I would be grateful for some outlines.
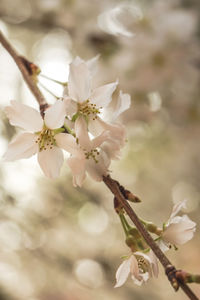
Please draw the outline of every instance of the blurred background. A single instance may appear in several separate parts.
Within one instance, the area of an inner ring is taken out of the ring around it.
[[[200,240],[199,236],[200,168],[200,104],[199,100],[200,84],[199,72],[200,66],[200,0],[143,0],[137,1],[95,0],[0,0],[0,28],[20,54],[39,65],[43,74],[62,81],[67,81],[69,64],[77,54],[85,60],[100,54],[97,82],[101,85],[119,79],[120,89],[131,94],[132,100],[131,109],[123,114],[121,118],[127,129],[127,143],[123,150],[121,159],[112,163],[112,176],[119,181],[142,199],[142,203],[133,206],[142,218],[154,222],[160,226],[170,215],[173,204],[187,198],[188,204],[185,211],[198,225],[194,239],[181,247],[178,251],[171,251],[167,253],[177,267],[195,273],[200,273],[200,260],[199,256]],[[0,300],[92,300],[146,299],[163,300],[172,298],[178,300],[187,298],[181,291],[175,294],[168,282],[161,267],[159,279],[150,279],[146,286],[138,287],[129,279],[123,287],[114,289],[116,271],[121,261],[121,256],[128,254],[129,250],[124,243],[124,235],[117,216],[113,209],[112,196],[103,183],[95,183],[88,178],[81,189],[73,187],[71,175],[65,163],[59,179],[52,181],[44,177],[34,157],[30,159],[8,163],[0,162]],[[8,53],[0,45],[0,87],[1,125],[0,148],[1,157],[6,150],[8,143],[16,133],[16,129],[10,126],[4,112],[4,108],[13,98],[38,109],[37,103],[23,81],[20,73]],[[62,87],[41,78],[42,83],[58,96],[62,96]],[[54,97],[42,89],[47,100],[50,104],[55,101]],[[192,285],[193,290],[200,296],[200,286]]]

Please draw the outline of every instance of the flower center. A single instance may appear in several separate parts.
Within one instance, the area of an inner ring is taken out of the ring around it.
[[[100,109],[102,109],[102,107],[97,108],[96,104],[91,103],[89,102],[91,101],[87,100],[82,103],[78,103],[78,108],[79,112],[83,114],[83,115],[87,117],[91,115],[93,119],[93,120],[97,119],[97,114],[101,113],[100,112]]]
[[[138,264],[139,269],[141,273],[145,273],[148,272],[149,268],[149,262],[147,260],[146,261],[144,257],[140,256],[136,256],[136,257]]]
[[[84,151],[85,157],[86,159],[90,159],[90,158],[94,160],[96,164],[97,162],[98,164],[98,159],[97,158],[100,153],[99,152],[97,149],[92,149],[92,150],[88,152],[87,153],[85,149]]]
[[[35,142],[38,143],[39,149],[39,151],[50,149],[52,149],[53,146],[56,145],[56,141],[54,137],[55,134],[53,130],[45,128],[40,132],[38,134],[39,136]]]

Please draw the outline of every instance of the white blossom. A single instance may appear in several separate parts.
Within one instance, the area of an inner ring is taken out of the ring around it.
[[[65,143],[68,143],[69,135],[62,133],[61,137],[60,135],[63,130],[61,128],[64,123],[66,114],[64,101],[59,100],[45,111],[44,121],[38,111],[28,106],[15,101],[11,101],[11,106],[7,106],[5,109],[6,114],[9,119],[11,125],[20,127],[29,132],[22,132],[15,137],[8,146],[8,148],[4,156],[4,160],[8,161],[12,161],[24,158],[28,158],[37,153],[38,161],[45,175],[50,178],[55,178],[59,176],[60,169],[64,160],[62,150],[59,148],[63,148],[63,140],[61,146],[60,141],[62,136],[65,135]],[[67,145],[64,147],[67,148]]]
[[[196,223],[191,220],[187,215],[179,216],[177,216],[180,210],[186,206],[186,200],[183,201],[179,203],[174,205],[172,212],[169,219],[165,225],[164,224],[164,229],[162,234],[161,237],[160,245],[161,247],[164,251],[168,249],[169,244],[177,245],[181,245],[193,238],[194,233],[196,229]]]
[[[116,273],[116,283],[115,287],[119,287],[123,285],[126,281],[130,273],[131,277],[135,284],[140,285],[146,282],[150,277],[154,275],[156,278],[158,275],[158,264],[157,259],[151,249],[148,254],[145,254],[141,252],[136,252],[132,253],[130,257],[124,260],[122,264],[119,267]]]
[[[115,109],[111,109],[109,105],[112,99],[112,95],[115,90],[118,83],[117,81],[94,89],[92,89],[92,80],[96,70],[96,66],[97,58],[93,58],[92,60],[85,62],[78,57],[70,64],[70,69],[68,87],[68,94],[64,93],[64,98],[69,116],[76,124],[79,117],[84,117],[88,125],[88,130],[94,136],[98,136],[104,131],[110,131],[110,143],[104,146],[108,155],[112,159],[118,158],[121,147],[123,147],[125,143],[125,139],[126,135],[125,128],[123,125],[116,123],[118,116],[130,107],[131,100],[130,99],[130,95],[124,94],[120,91]],[[110,152],[115,148],[114,155]]]
[[[68,164],[71,169],[73,176],[73,182],[74,186],[81,186],[86,176],[86,172],[96,181],[102,181],[103,175],[108,175],[108,168],[110,164],[110,159],[107,154],[102,148],[102,144],[110,139],[108,131],[101,132],[103,133],[94,139],[90,139],[87,129],[87,125],[83,117],[80,117],[75,124],[76,138],[71,135],[70,138],[70,143],[68,138],[65,143],[66,135],[61,133],[59,136],[59,142],[62,147],[70,153],[71,153],[71,157],[67,160]]]

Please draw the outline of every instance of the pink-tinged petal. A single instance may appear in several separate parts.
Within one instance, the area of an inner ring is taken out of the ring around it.
[[[118,82],[114,82],[114,83],[107,84],[95,89],[92,93],[90,97],[90,99],[92,103],[97,105],[97,107],[105,107],[110,103],[112,99],[112,95],[116,88],[118,84]]]
[[[177,222],[175,223],[171,223],[165,230],[162,235],[162,239],[166,242],[168,242],[172,244],[179,245],[186,243],[188,241],[193,238],[194,233],[196,229],[196,223],[189,219],[190,218],[186,215],[183,216],[178,218],[177,216],[175,220]]]
[[[60,169],[64,161],[62,150],[57,147],[54,146],[52,149],[48,148],[45,150],[40,151],[38,154],[38,161],[42,170],[47,177],[53,179],[58,177],[60,173]]]
[[[78,157],[72,157],[68,159],[67,162],[72,172],[73,176],[73,185],[81,187],[84,180],[86,176],[85,171],[85,159],[82,159]]]
[[[44,121],[46,126],[51,129],[55,129],[59,128],[63,126],[66,114],[66,107],[65,103],[61,100],[57,100],[52,106],[45,111]]]
[[[79,151],[81,156],[82,152],[78,146],[76,142],[76,140],[71,134],[61,133],[60,133],[55,135],[56,144],[58,147],[63,149],[73,155],[78,155]]]
[[[119,266],[119,267],[116,273],[116,281],[115,288],[118,287],[122,286],[126,281],[130,272],[131,258],[130,258],[126,260]]]
[[[121,114],[128,109],[129,109],[129,108],[131,104],[131,98],[129,94],[123,94],[121,90],[120,92],[117,103],[116,107],[114,111],[111,116],[111,121],[112,121],[116,120],[119,116]]]
[[[184,200],[180,202],[179,202],[173,206],[172,212],[169,219],[168,223],[168,225],[171,221],[178,213],[182,208],[186,208],[186,205],[187,199]]]
[[[28,158],[35,154],[37,152],[38,148],[38,146],[35,141],[36,141],[36,137],[34,134],[30,133],[21,133],[13,139],[9,145],[7,150],[3,157],[4,160],[7,161],[12,161],[24,158]]]
[[[69,96],[74,100],[81,103],[89,98],[90,94],[91,79],[91,75],[88,67],[86,63],[81,61],[77,57],[70,65],[70,69],[68,83],[68,88]]]
[[[5,112],[8,118],[9,118],[10,124],[14,126],[18,126],[28,131],[32,131],[35,132],[40,131],[43,127],[43,120],[39,112],[33,108],[23,104],[16,101],[11,101],[11,106],[7,106],[5,109]]]
[[[84,118],[79,116],[75,122],[75,128],[76,136],[81,147],[87,151],[90,151],[92,147],[91,141],[90,141],[87,128],[87,124]]]

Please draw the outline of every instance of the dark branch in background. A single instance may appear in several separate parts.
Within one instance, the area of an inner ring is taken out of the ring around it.
[[[129,204],[124,196],[120,190],[120,187],[117,181],[113,180],[109,175],[105,177],[103,177],[103,180],[106,185],[114,195],[117,199],[128,215],[146,242],[153,251],[163,266],[165,270],[166,275],[167,275],[169,280],[176,291],[178,290],[179,286],[180,286],[187,296],[192,300],[198,300],[197,296],[196,296],[188,286],[188,285],[178,278],[177,279],[176,274],[178,272],[176,269],[162,251],[145,228],[139,219],[134,211]]]
[[[20,70],[24,79],[32,93],[35,97],[40,107],[40,111],[42,115],[47,107],[48,107],[48,105],[44,97],[41,92],[38,88],[36,83],[34,81],[32,75],[30,71],[30,63],[24,58],[20,56],[7,40],[4,36],[0,30],[0,41],[2,45],[8,52],[14,60],[16,64]]]
[[[167,276],[175,290],[177,291],[180,286],[187,296],[192,300],[199,300],[185,282],[186,276],[184,277],[182,272],[176,269],[165,255],[160,249],[156,243],[148,232],[143,225],[129,204],[126,199],[128,199],[133,202],[140,202],[139,198],[134,195],[125,189],[115,180],[114,180],[109,176],[104,176],[103,180],[106,185],[114,195],[117,200],[124,209],[130,218],[137,228],[141,235],[160,261],[164,268]],[[28,86],[35,97],[40,107],[41,114],[43,114],[48,105],[38,87],[37,86],[37,82],[34,77],[32,71],[33,71],[32,67],[38,67],[33,64],[29,62],[26,58],[19,56],[7,40],[0,31],[0,41],[3,46],[9,53],[12,57],[20,70]]]

